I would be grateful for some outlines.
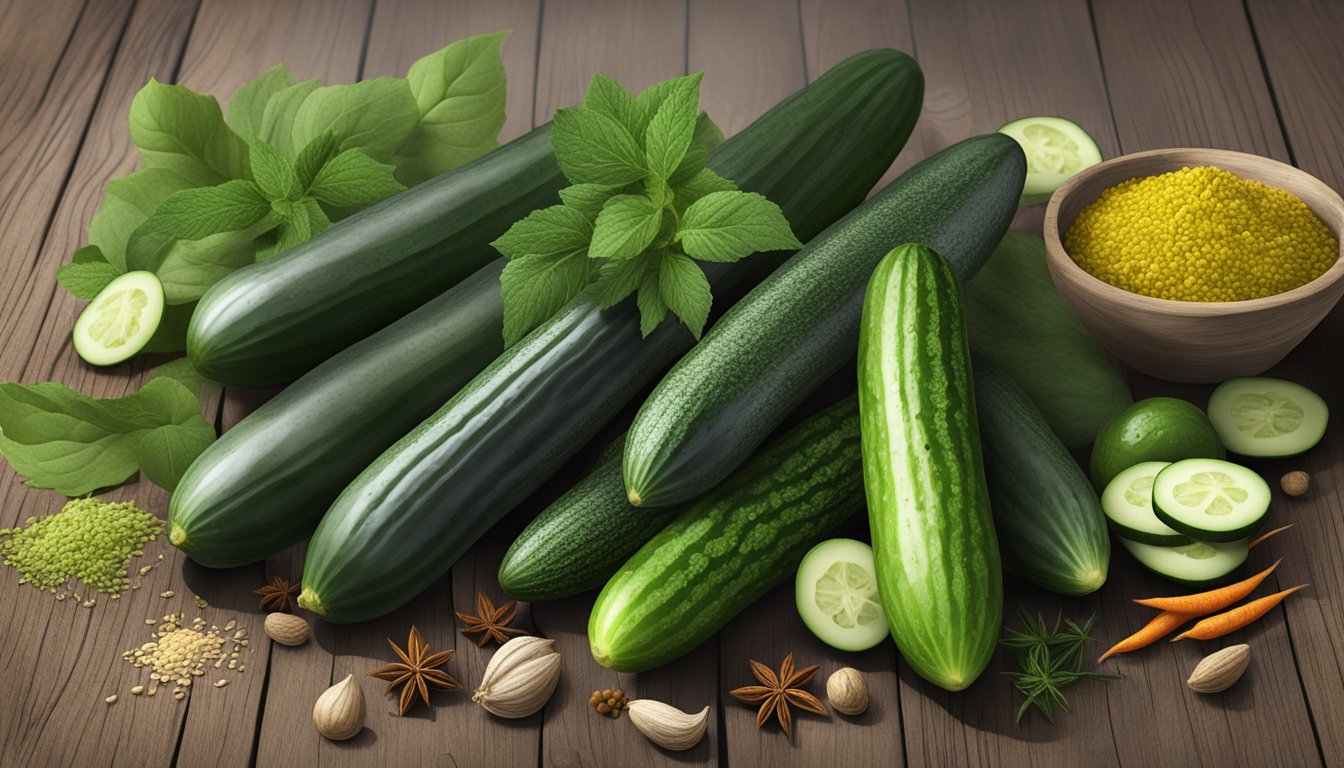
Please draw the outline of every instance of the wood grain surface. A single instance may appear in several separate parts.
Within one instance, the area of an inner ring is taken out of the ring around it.
[[[1344,427],[1331,426],[1322,445],[1302,458],[1251,462],[1272,481],[1291,468],[1312,473],[1312,492],[1299,500],[1275,495],[1272,522],[1296,526],[1253,554],[1251,567],[1286,558],[1265,588],[1312,584],[1254,626],[1217,642],[1164,644],[1105,663],[1124,680],[1079,684],[1053,725],[1033,713],[1014,723],[1019,699],[1000,674],[1013,664],[1003,652],[969,691],[949,695],[918,679],[889,644],[859,655],[836,652],[812,637],[795,614],[791,584],[781,585],[689,657],[669,667],[635,676],[598,667],[588,654],[585,623],[596,593],[521,608],[520,624],[554,639],[565,660],[562,686],[542,714],[513,723],[492,718],[469,699],[491,653],[460,635],[453,610],[472,610],[477,590],[502,601],[494,572],[515,531],[585,472],[597,450],[623,430],[628,410],[547,485],[508,517],[431,589],[391,616],[359,626],[315,625],[313,640],[300,648],[272,647],[262,637],[254,589],[273,575],[299,579],[303,545],[253,566],[218,572],[193,566],[163,540],[150,548],[147,562],[161,562],[131,593],[89,607],[0,580],[0,766],[403,765],[512,766],[755,765],[1256,766],[1344,765],[1344,449]],[[0,380],[56,380],[89,394],[115,397],[139,386],[160,357],[101,372],[80,364],[67,339],[81,304],[55,285],[54,273],[82,243],[107,181],[136,168],[125,119],[132,96],[151,77],[227,97],[242,83],[281,60],[299,77],[341,82],[404,73],[409,63],[454,39],[509,28],[502,52],[509,79],[507,141],[578,102],[594,71],[614,77],[635,91],[666,77],[703,70],[703,106],[729,135],[848,55],[870,47],[894,47],[915,54],[927,77],[921,124],[886,179],[945,146],[1027,114],[1061,114],[1094,135],[1105,156],[1172,146],[1228,148],[1291,162],[1338,190],[1344,187],[1344,149],[1337,126],[1344,111],[1344,3],[1319,0],[198,0],[0,0],[0,323]],[[222,690],[203,685],[183,702],[127,695],[139,676],[119,656],[150,638],[146,620],[177,610],[255,628],[246,670]],[[821,696],[826,676],[844,664],[866,672],[874,703],[860,718],[798,716],[792,741],[726,692],[750,681],[748,657],[776,667],[787,652],[823,668],[810,689]],[[1005,617],[1015,623],[1016,610],[1097,618],[1096,634],[1109,644],[1140,627],[1150,615],[1129,598],[1173,591],[1117,550],[1107,587],[1087,599],[1060,599],[1009,578]],[[467,687],[403,718],[368,670],[386,661],[414,623],[432,646],[456,651],[446,669]],[[609,687],[711,714],[708,739],[688,753],[670,753],[651,746],[627,720],[600,718],[586,705],[590,690]],[[1311,385],[1335,406],[1344,406],[1344,313],[1337,309],[1270,373]],[[354,673],[368,702],[368,727],[350,743],[325,742],[311,728],[311,705],[321,690]],[[1242,641],[1254,649],[1247,677],[1224,695],[1193,695],[1183,683],[1203,654]],[[29,488],[6,466],[0,470],[0,528],[60,508],[60,497]],[[273,393],[230,390],[206,404],[207,417],[227,429]],[[1210,387],[1175,384],[1130,371],[1135,396],[1174,395],[1204,405]],[[107,494],[166,513],[166,494],[139,480]],[[1020,210],[1015,228],[1040,231],[1044,206]],[[825,396],[841,396],[850,384],[843,375],[824,386]],[[864,536],[861,515],[843,533]]]

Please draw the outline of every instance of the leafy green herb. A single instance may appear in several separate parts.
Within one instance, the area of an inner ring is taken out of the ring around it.
[[[58,271],[58,282],[78,298],[90,299],[119,274],[138,268],[156,272],[164,285],[166,298],[185,324],[193,304],[210,286],[234,270],[319,236],[331,223],[428,178],[472,160],[496,147],[498,132],[504,121],[505,77],[499,54],[503,31],[458,41],[414,63],[404,79],[383,77],[348,85],[325,86],[315,79],[297,84],[282,63],[237,90],[225,115],[215,97],[152,79],[133,99],[129,115],[130,136],[140,151],[142,170],[108,183],[104,201],[90,225],[89,243]],[[156,338],[155,351],[181,351],[182,334],[165,333]]]
[[[1052,627],[1038,614],[1034,617],[1019,608],[1019,617],[1023,629],[1005,628],[1005,636],[1000,644],[1018,650],[1019,672],[1004,672],[1025,699],[1015,715],[1018,723],[1029,708],[1034,706],[1051,722],[1056,708],[1069,711],[1068,703],[1061,689],[1080,680],[1112,680],[1120,676],[1081,671],[1086,644],[1097,640],[1090,635],[1095,615],[1081,625],[1070,619],[1063,619],[1061,611]]]
[[[172,491],[191,462],[215,440],[215,429],[202,418],[200,402],[190,388],[170,377],[154,378],[136,392],[117,399],[96,399],[51,382],[33,385],[0,382],[0,453],[34,487],[53,489],[67,496],[79,496],[124,482],[139,470],[156,485]]]
[[[705,167],[709,152],[724,140],[720,131],[699,109],[700,74],[660,82],[633,98],[620,84],[599,74],[591,81],[581,107],[557,111],[551,137],[558,164],[572,185],[560,192],[561,204],[531,213],[492,244],[510,260],[500,279],[505,306],[504,339],[510,346],[591,285],[591,295],[605,310],[634,294],[641,314],[641,332],[647,337],[671,310],[699,339],[713,303],[708,280],[696,261],[733,262],[757,252],[801,247],[779,208],[761,195],[739,191],[735,184]]]

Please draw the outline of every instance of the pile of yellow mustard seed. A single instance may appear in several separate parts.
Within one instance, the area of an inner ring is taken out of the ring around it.
[[[208,624],[199,616],[187,626],[184,612],[163,616],[151,641],[124,653],[122,657],[136,669],[150,668],[148,689],[143,685],[136,685],[131,690],[132,695],[154,696],[161,685],[173,685],[173,697],[181,702],[194,680],[206,674],[208,668],[220,669],[227,664],[227,669],[242,673],[246,665],[240,657],[248,649],[247,629],[231,619],[223,628]],[[215,680],[214,686],[218,688],[229,684],[226,678]],[[147,619],[146,623],[156,623],[155,619]]]
[[[1188,167],[1170,173],[1128,180],[1106,190],[1098,199],[1083,209],[1066,234],[1064,245],[1071,258],[1086,271],[1109,284],[1137,294],[1180,301],[1219,302],[1262,298],[1300,287],[1322,275],[1338,258],[1340,244],[1328,228],[1299,198],[1289,192],[1212,167]]]

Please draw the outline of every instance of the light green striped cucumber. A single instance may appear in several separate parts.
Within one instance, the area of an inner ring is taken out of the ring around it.
[[[1002,575],[982,459],[960,285],[949,263],[922,244],[895,247],[879,264],[870,281],[865,298],[859,345],[859,397],[862,425],[863,470],[879,590],[895,643],[910,666],[925,679],[949,691],[963,690],[978,678],[992,656],[1001,627]]]
[[[749,461],[712,492],[689,507],[646,544],[610,579],[595,603],[587,628],[592,654],[600,664],[621,672],[640,672],[677,660],[711,637],[742,610],[792,574],[807,551],[863,505],[863,484],[859,445],[858,403],[852,396],[807,419]]]

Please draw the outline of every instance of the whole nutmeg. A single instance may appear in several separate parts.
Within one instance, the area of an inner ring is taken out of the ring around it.
[[[1296,497],[1301,496],[1307,493],[1310,483],[1310,477],[1308,473],[1299,470],[1286,473],[1280,480],[1281,487],[1286,495]]]
[[[1247,668],[1250,658],[1250,647],[1246,643],[1227,647],[1204,658],[1196,667],[1187,682],[1188,688],[1199,693],[1216,693],[1227,689],[1239,680]]]
[[[297,646],[303,644],[309,636],[309,626],[306,620],[298,616],[278,612],[268,614],[264,621],[264,629],[266,634],[277,643],[288,646]]]
[[[325,691],[316,701],[313,712],[314,724],[321,735],[335,741],[344,741],[354,736],[363,728],[365,716],[365,704],[362,691],[352,675],[348,675],[345,679]]]
[[[865,678],[861,672],[851,667],[843,667],[829,677],[826,684],[827,696],[833,708],[843,714],[853,716],[859,715],[866,711],[869,703],[868,687]]]

